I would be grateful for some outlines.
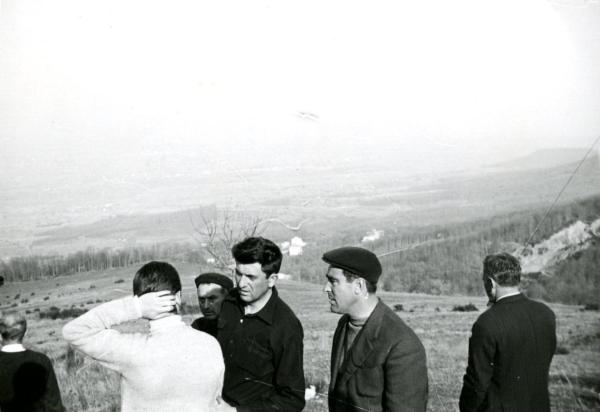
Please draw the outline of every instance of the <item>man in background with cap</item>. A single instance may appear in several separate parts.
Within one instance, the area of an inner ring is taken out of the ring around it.
[[[195,278],[195,283],[197,290],[199,305],[203,316],[194,320],[191,326],[195,329],[209,334],[216,338],[217,330],[217,323],[223,302],[228,295],[230,290],[233,289],[233,281],[228,277],[224,275],[216,273],[204,273]]]
[[[494,411],[501,410],[519,412],[533,411],[540,412],[550,412],[548,385],[549,367],[556,348],[556,325],[554,312],[544,304],[529,299],[519,292],[521,269],[519,261],[507,252],[487,256],[483,263],[483,283],[491,305],[489,309],[481,314],[473,326],[469,344],[468,364],[459,403],[460,411]]]
[[[416,334],[386,305],[375,295],[378,281],[382,270],[378,259],[371,251],[356,247],[343,247],[326,252],[322,258],[329,266],[327,273],[327,283],[324,290],[328,296],[332,312],[343,314],[334,333],[331,361],[331,379],[329,389],[329,412],[356,411],[403,411],[418,412],[426,410],[428,391],[428,381],[425,349]]]

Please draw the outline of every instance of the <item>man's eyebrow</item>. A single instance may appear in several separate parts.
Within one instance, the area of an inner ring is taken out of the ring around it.
[[[330,281],[334,281],[337,279],[329,275],[326,275],[326,278]]]
[[[255,277],[256,275],[248,273],[244,273],[240,271],[237,269],[235,269],[236,274],[238,274],[240,276]]]

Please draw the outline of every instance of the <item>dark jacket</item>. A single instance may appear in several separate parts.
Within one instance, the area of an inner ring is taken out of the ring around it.
[[[546,305],[531,300],[520,294],[502,299],[495,303],[485,312],[479,316],[472,329],[472,335],[469,341],[469,359],[459,403],[461,411],[484,411],[539,412],[550,411],[548,387],[548,376],[550,364],[556,347],[556,338],[555,315]]]
[[[0,352],[0,411],[5,412],[60,412],[64,410],[59,389],[54,371],[50,360],[46,355],[30,350],[19,352]]]
[[[225,374],[223,390],[223,399],[236,408],[238,412],[254,411],[258,412],[273,411],[288,412],[301,411],[305,403],[304,397],[305,385],[303,366],[303,330],[300,322],[289,307],[278,296],[277,290],[273,288],[271,297],[265,306],[257,314],[244,315],[244,303],[239,299],[238,290],[233,290],[228,298],[224,301],[218,322],[217,338],[223,351],[225,366]]]
[[[191,327],[202,332],[207,333],[215,338],[217,334],[217,325],[218,319],[209,319],[202,317],[196,319],[192,322]]]
[[[343,336],[349,316],[345,315],[340,319],[334,335],[331,361],[332,373],[329,395],[329,412],[397,411],[418,412],[426,410],[428,391],[428,381],[425,350],[421,342],[414,332],[386,305],[379,301],[377,305],[353,343],[337,374],[335,364],[342,346]]]

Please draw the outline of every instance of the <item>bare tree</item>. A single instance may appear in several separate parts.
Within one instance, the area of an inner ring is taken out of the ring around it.
[[[262,220],[259,216],[246,214],[227,210],[222,211],[216,210],[214,214],[208,216],[203,213],[200,217],[200,222],[196,222],[190,217],[191,222],[194,229],[196,239],[207,253],[214,261],[210,264],[217,269],[224,271],[229,271],[234,262],[231,253],[232,247],[238,242],[247,237],[258,236],[264,231],[264,227],[261,227]]]

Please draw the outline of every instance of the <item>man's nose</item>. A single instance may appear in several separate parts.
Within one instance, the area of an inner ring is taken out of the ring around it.
[[[327,282],[324,287],[323,291],[328,293],[332,291],[331,290],[330,284],[331,283]]]
[[[238,287],[240,287],[240,288],[246,285],[247,283],[247,278],[245,276],[241,276],[238,281]]]

